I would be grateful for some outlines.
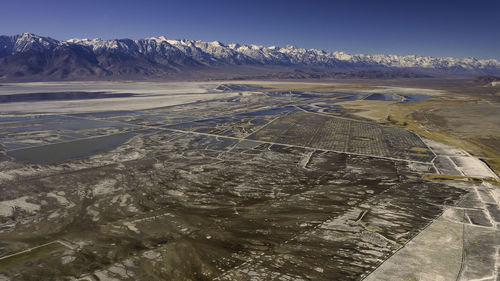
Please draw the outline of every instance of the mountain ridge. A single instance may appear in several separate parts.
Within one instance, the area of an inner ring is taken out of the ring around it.
[[[107,79],[119,78],[158,79],[181,75],[192,70],[198,73],[229,67],[236,72],[250,68],[274,67],[274,71],[289,71],[296,68],[320,68],[347,71],[406,71],[418,74],[427,75],[471,76],[500,74],[500,62],[494,59],[485,60],[472,58],[460,59],[449,57],[435,57],[411,55],[407,56],[389,55],[353,55],[342,52],[329,52],[313,49],[306,49],[288,45],[284,47],[271,46],[267,47],[257,45],[232,43],[226,44],[216,41],[211,42],[183,39],[177,40],[169,39],[163,36],[140,39],[114,39],[110,40],[92,39],[73,39],[62,41],[29,33],[24,33],[18,35],[0,36],[0,80],[32,79],[75,80],[88,78]]]

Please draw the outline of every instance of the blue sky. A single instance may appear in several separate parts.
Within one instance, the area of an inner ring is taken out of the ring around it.
[[[7,35],[29,32],[62,40],[73,38],[140,38],[164,35],[168,38],[176,39],[183,38],[200,40],[245,43],[284,46],[288,44],[331,51],[344,51],[350,53],[383,54],[471,57],[500,59],[500,1],[486,0],[452,1],[436,0],[362,1],[358,0],[332,1],[306,0],[301,1],[287,0],[216,1],[182,0],[173,1],[145,0],[88,0],[84,1],[52,0],[1,0],[0,34]]]

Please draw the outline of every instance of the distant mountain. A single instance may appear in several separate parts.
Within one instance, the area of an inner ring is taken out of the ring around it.
[[[358,77],[356,73],[361,73],[363,78],[392,77],[419,77],[428,75],[461,76],[500,75],[500,62],[496,60],[481,60],[473,58],[462,59],[415,56],[379,55],[352,55],[341,52],[332,52],[288,46],[282,48],[274,46],[268,47],[253,45],[225,44],[216,41],[210,42],[187,40],[171,40],[164,37],[155,37],[137,40],[125,39],[110,40],[92,39],[73,39],[66,41],[61,41],[28,33],[11,36],[0,36],[0,81],[21,80],[83,80],[106,79],[162,79],[187,77],[189,79],[204,78],[208,79],[264,76],[277,77],[303,77],[308,79],[318,77]],[[375,74],[379,72],[390,72],[394,74]]]

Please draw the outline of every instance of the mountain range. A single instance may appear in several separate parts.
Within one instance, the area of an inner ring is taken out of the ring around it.
[[[257,77],[301,78],[350,77],[386,78],[405,77],[500,75],[500,62],[494,59],[486,60],[471,58],[460,59],[447,57],[380,55],[353,55],[342,52],[329,52],[292,46],[283,47],[236,44],[224,44],[218,41],[208,42],[196,40],[171,40],[162,36],[136,40],[126,39],[105,40],[97,39],[73,39],[62,41],[29,33],[10,36],[0,36],[0,81],[91,80],[131,79],[135,80],[152,79],[233,79]]]

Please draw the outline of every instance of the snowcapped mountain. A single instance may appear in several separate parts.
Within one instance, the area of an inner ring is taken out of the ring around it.
[[[470,75],[489,74],[498,75],[500,71],[500,62],[496,60],[482,60],[473,58],[461,59],[448,57],[442,58],[420,56],[374,55],[353,55],[342,52],[328,52],[312,49],[305,49],[293,46],[279,47],[274,46],[268,47],[255,45],[225,44],[217,41],[209,42],[190,40],[171,40],[162,36],[136,40],[126,39],[105,40],[97,39],[73,39],[61,41],[28,33],[11,36],[0,36],[0,79],[10,79],[18,77],[49,77],[53,79],[68,79],[114,77],[152,77],[159,78],[166,77],[174,73],[180,73],[187,69],[200,71],[214,68],[230,67],[236,70],[238,66],[255,67],[310,67],[330,69],[384,70],[411,71],[419,73],[438,73],[447,75]]]

